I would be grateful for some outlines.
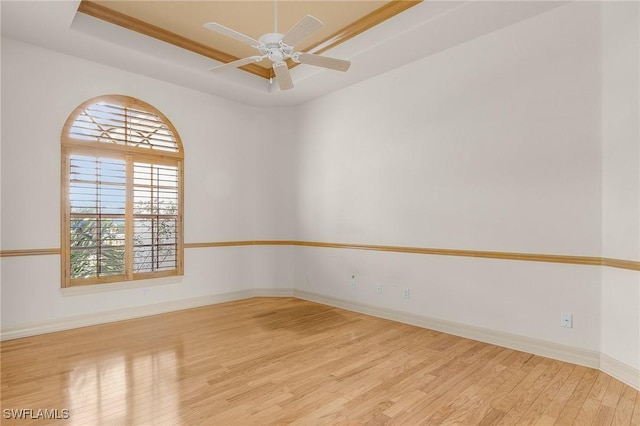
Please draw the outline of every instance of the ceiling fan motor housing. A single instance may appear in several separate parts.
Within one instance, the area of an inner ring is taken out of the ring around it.
[[[290,57],[293,49],[289,46],[285,45],[281,41],[284,35],[280,33],[269,33],[262,35],[259,39],[260,45],[257,47],[262,55],[267,55],[272,62],[278,62]]]

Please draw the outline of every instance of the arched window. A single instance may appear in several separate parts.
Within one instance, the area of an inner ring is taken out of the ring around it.
[[[88,100],[76,108],[67,119],[62,132],[62,218],[61,235],[63,287],[114,282],[183,274],[183,153],[181,141],[175,128],[162,113],[150,105],[137,99],[119,95],[108,95]]]

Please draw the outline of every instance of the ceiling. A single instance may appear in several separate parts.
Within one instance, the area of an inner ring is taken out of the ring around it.
[[[296,66],[291,72],[295,86],[293,90],[281,91],[268,78],[269,69],[261,67],[253,72],[234,70],[214,74],[206,70],[235,58],[255,55],[255,49],[202,28],[203,23],[214,21],[255,38],[266,32],[273,32],[275,2],[238,0],[183,1],[155,0],[136,1],[96,0],[89,4],[124,19],[120,26],[80,11],[88,4],[78,0],[44,1],[1,0],[2,35],[58,51],[255,106],[282,106],[299,104],[497,30],[566,3],[559,1],[425,1],[421,2],[352,0],[334,1],[300,0],[279,0],[278,5],[278,31],[285,32],[307,13],[318,17],[326,25],[295,48],[351,61],[353,66],[345,73],[304,65]],[[138,20],[159,37],[151,37],[138,29],[125,28]],[[167,42],[166,33],[177,36],[187,44]],[[226,57],[215,61],[210,51],[221,52]],[[359,23],[366,25],[358,31],[344,31]],[[379,14],[385,9],[394,8],[395,16]],[[370,18],[377,15],[378,22],[371,22]],[[200,51],[189,46],[204,46]],[[340,33],[349,35],[340,39]]]
[[[214,21],[257,40],[263,34],[276,32],[285,33],[290,29],[305,15],[311,15],[321,20],[324,26],[306,38],[296,47],[296,51],[308,51],[344,32],[367,17],[372,26],[422,1],[372,1],[368,0],[348,1],[266,1],[163,1],[153,0],[139,1],[85,0],[80,3],[79,11],[154,36],[153,26],[169,32],[216,51],[239,58],[253,56],[258,52],[251,46],[203,28],[204,23]],[[257,64],[266,69],[271,68],[271,61],[264,60]],[[165,38],[170,42],[175,40],[169,36]],[[228,59],[221,55],[221,59]]]

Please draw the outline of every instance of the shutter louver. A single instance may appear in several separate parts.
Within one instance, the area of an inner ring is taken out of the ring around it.
[[[125,162],[120,160],[73,155],[70,158],[70,181],[69,185],[70,221],[71,279],[120,275],[125,273],[124,257],[125,253]]]
[[[76,139],[158,150],[174,152],[179,152],[179,147],[172,132],[160,117],[153,113],[118,105],[101,102],[92,105],[84,109],[74,122],[70,130],[70,136]]]

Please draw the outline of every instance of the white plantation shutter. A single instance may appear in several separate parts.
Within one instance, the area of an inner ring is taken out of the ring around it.
[[[134,210],[133,214],[134,220],[133,230],[134,240],[134,272],[149,272],[177,268],[177,235],[178,217],[177,213],[178,199],[178,171],[177,167],[140,163],[134,163]]]
[[[82,285],[183,274],[182,212],[182,163],[183,155],[180,141],[176,131],[166,117],[149,105],[135,99],[121,96],[110,96],[88,101],[77,108],[66,122],[62,138],[63,162],[63,286]]]
[[[180,152],[175,138],[168,126],[157,114],[124,105],[118,105],[103,101],[88,106],[77,116],[70,130],[70,137],[75,139],[110,143],[118,145],[175,152]]]
[[[76,155],[70,155],[70,166],[69,196],[70,204],[70,235],[71,279],[117,275],[125,275],[125,200],[126,196],[125,179],[125,161]]]

